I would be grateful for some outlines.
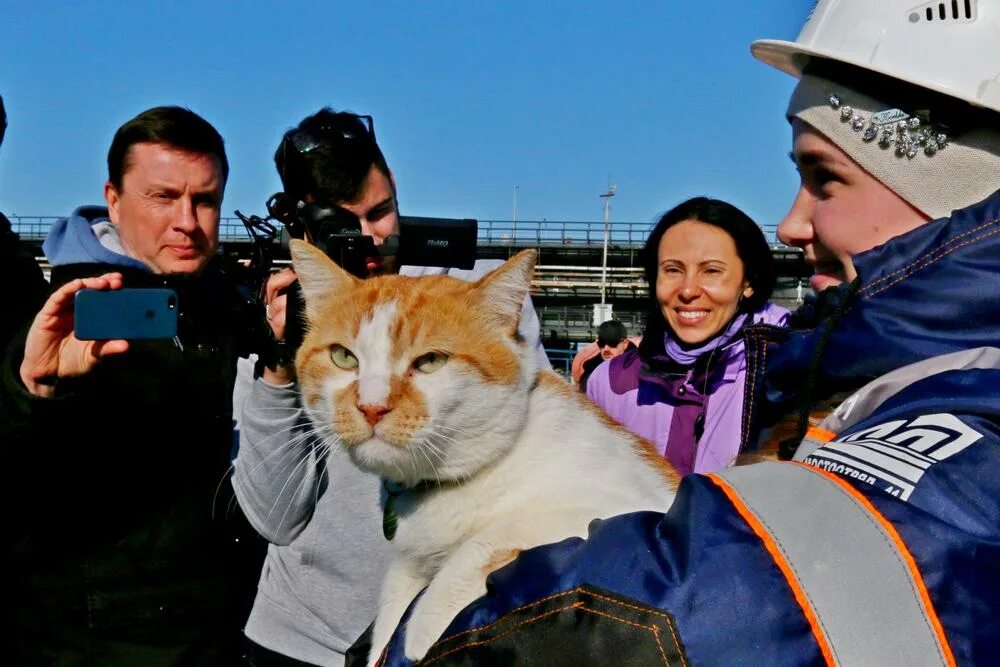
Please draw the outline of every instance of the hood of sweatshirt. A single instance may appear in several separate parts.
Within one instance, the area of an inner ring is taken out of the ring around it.
[[[107,264],[115,266],[135,268],[149,271],[149,267],[140,261],[113,250],[102,243],[98,236],[98,231],[110,224],[107,208],[102,206],[83,206],[76,209],[69,217],[61,218],[54,223],[43,244],[43,252],[53,266],[76,264]]]

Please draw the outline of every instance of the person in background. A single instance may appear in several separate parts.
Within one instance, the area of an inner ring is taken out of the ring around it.
[[[327,449],[312,434],[314,428],[304,414],[290,358],[265,359],[257,378],[244,364],[234,398],[235,410],[241,414],[239,455],[234,459],[236,497],[254,527],[270,542],[257,596],[245,630],[249,643],[248,664],[257,667],[288,665],[342,665],[345,652],[375,617],[376,603],[391,549],[382,531],[381,479],[354,466],[344,448]],[[395,181],[375,138],[371,117],[324,108],[285,133],[275,153],[275,164],[291,209],[283,221],[290,229],[303,228],[308,242],[322,235],[313,223],[299,217],[312,204],[356,216],[362,234],[373,238],[376,247],[400,232]],[[366,257],[365,275],[395,272],[408,276],[446,274],[473,281],[501,265],[500,260],[478,260],[472,270],[397,265],[394,256]],[[286,332],[287,287],[297,279],[292,269],[272,275],[264,288],[269,321],[276,338],[284,340]],[[539,322],[529,297],[523,305],[519,332],[538,357],[541,368],[552,368],[541,343]]]
[[[746,393],[745,328],[754,325],[783,326],[789,311],[768,301],[776,281],[773,256],[760,228],[738,208],[719,200],[697,197],[679,204],[660,218],[648,238],[643,251],[643,265],[651,300],[640,346],[597,368],[587,384],[587,395],[615,420],[652,443],[681,473],[717,471],[731,464],[740,452],[744,397]]]
[[[8,474],[5,490],[16,499],[7,512],[8,567],[14,573],[5,597],[14,614],[7,653],[10,664],[114,667],[234,665],[242,656],[242,629],[263,555],[263,545],[228,501],[228,467],[233,441],[232,398],[241,331],[233,323],[243,304],[237,289],[214,265],[221,205],[229,167],[223,141],[213,126],[189,109],[172,106],[146,110],[117,129],[108,153],[107,207],[85,206],[55,223],[44,243],[54,291],[21,334],[11,341],[0,367],[0,441]],[[83,289],[111,290],[125,288],[170,287],[178,294],[179,327],[175,340],[79,340],[74,333],[74,296]]]
[[[628,340],[627,329],[623,323],[617,320],[608,320],[599,325],[596,340],[580,350],[573,359],[571,371],[573,379],[577,384],[581,392],[586,392],[586,385],[590,375],[598,365],[623,353],[630,347],[635,347],[636,341]]]
[[[743,429],[753,433],[790,408],[800,416],[799,432],[778,449],[793,461],[767,461],[684,478],[669,512],[623,515],[593,526],[588,540],[572,540],[531,550],[491,576],[488,594],[461,612],[426,658],[435,665],[563,662],[567,664],[991,665],[999,653],[1000,571],[1000,400],[1000,69],[1000,2],[996,0],[916,6],[909,0],[819,0],[796,41],[761,40],[751,46],[755,57],[800,79],[786,109],[801,186],[777,234],[802,249],[813,270],[818,299],[796,313],[797,328],[749,330],[746,343],[750,392]],[[852,392],[818,427],[806,429],[806,417],[817,402],[842,392]],[[383,664],[407,665],[398,631]]]
[[[4,214],[0,211],[0,279],[4,284],[17,286],[7,298],[3,312],[0,316],[0,349],[24,322],[38,310],[48,294],[48,285],[42,270],[31,253],[24,248],[18,235],[13,230],[10,222]],[[0,96],[0,146],[2,146],[7,127],[7,116],[2,96]]]

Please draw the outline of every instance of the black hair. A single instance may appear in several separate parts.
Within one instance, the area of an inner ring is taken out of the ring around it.
[[[344,111],[338,112],[325,106],[316,113],[305,118],[297,126],[284,134],[274,156],[274,161],[286,195],[295,202],[304,200],[308,196],[316,200],[334,203],[356,200],[365,185],[366,178],[373,164],[387,179],[390,175],[386,161],[376,141],[370,125],[366,125],[363,119],[367,117]],[[307,142],[304,149],[302,138]]]
[[[776,269],[772,253],[762,231],[752,219],[738,208],[724,201],[703,197],[695,197],[681,203],[663,215],[654,226],[641,253],[643,267],[649,293],[650,305],[646,320],[640,352],[651,356],[659,353],[663,346],[663,336],[668,326],[656,296],[656,286],[659,269],[658,260],[660,241],[668,229],[681,222],[691,220],[715,226],[723,230],[733,239],[737,253],[743,265],[744,279],[753,290],[751,295],[740,300],[739,313],[752,313],[761,308],[770,298],[776,283]]]
[[[219,161],[223,185],[228,178],[229,168],[223,139],[216,129],[204,119],[187,108],[176,106],[160,106],[144,111],[121,126],[114,135],[108,154],[108,179],[117,190],[121,190],[123,177],[129,167],[129,150],[133,145],[141,143],[161,144],[175,149],[197,154],[214,156]]]

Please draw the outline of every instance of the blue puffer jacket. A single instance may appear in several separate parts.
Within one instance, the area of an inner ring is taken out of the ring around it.
[[[488,594],[461,612],[421,664],[770,664],[986,664],[1000,655],[1000,459],[1000,275],[1000,195],[931,223],[855,258],[860,280],[826,295],[834,304],[813,325],[787,334],[780,343],[758,340],[757,363],[768,365],[754,398],[757,420],[800,402],[804,377],[808,399],[862,387],[801,443],[796,461],[762,463],[684,479],[676,501],[666,514],[638,513],[595,523],[587,540],[574,539],[533,549],[489,577]],[[386,665],[407,665],[400,629],[382,657]]]

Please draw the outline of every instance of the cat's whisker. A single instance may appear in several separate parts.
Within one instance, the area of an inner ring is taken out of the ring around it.
[[[329,474],[326,469],[325,462],[332,448],[339,446],[342,440],[329,424],[325,424],[309,429],[308,434],[315,439],[312,451],[314,455],[313,461],[318,468],[318,474],[320,478]],[[289,502],[286,506],[279,523],[279,528],[283,526],[293,503]],[[313,504],[318,503],[321,484],[313,484]],[[299,487],[291,493],[292,498],[298,494],[303,484],[307,483],[307,479],[303,478],[299,481]],[[306,460],[301,460],[295,467],[306,464]],[[284,486],[279,496],[284,493]],[[293,475],[288,475],[290,480]],[[276,508],[272,505],[272,511]]]
[[[433,431],[432,430],[427,440],[429,445],[433,447],[435,451],[443,455],[443,450],[430,438],[438,438],[453,446],[460,446],[460,443],[455,439],[440,433]]]
[[[446,460],[445,452],[437,445],[433,441],[429,435],[428,437],[423,440],[422,444],[424,449],[425,449],[436,458],[438,463],[444,464]]]
[[[419,478],[418,471],[419,469],[417,460],[416,455],[412,448],[405,448],[409,456],[414,478]]]
[[[340,446],[343,442],[343,438],[329,425],[324,425],[322,428],[317,430],[319,440],[326,449],[327,454],[333,447]]]
[[[301,393],[298,384],[294,383],[287,385],[268,385],[268,390],[279,393],[290,393],[299,394]]]
[[[284,497],[289,484],[297,471],[304,466],[310,465],[312,458],[309,451],[298,461],[290,472],[278,493],[274,503],[268,513],[267,520],[269,521],[280,499]],[[293,505],[292,500],[302,487],[306,481],[303,477],[298,482],[293,490],[287,497],[284,510],[278,524],[279,532],[284,526],[289,512]]]
[[[280,429],[270,434],[261,440],[259,444],[265,446],[275,441],[279,441],[284,437],[285,441],[282,447],[290,443],[293,439],[297,439],[303,436],[307,436],[316,430],[312,425],[300,422],[294,422],[291,426]],[[290,438],[286,435],[294,431],[299,431],[299,434]]]
[[[312,463],[321,465],[326,453],[321,451],[322,443],[308,446],[304,451],[299,449],[300,443],[311,438],[316,434],[322,432],[323,428],[313,427],[304,429],[278,448],[266,456],[252,468],[250,475],[260,474],[260,469],[266,465],[273,466],[273,475],[283,474],[286,478],[268,512],[267,519],[271,517],[284,497],[286,501],[286,507],[279,525],[279,531],[283,526],[287,513],[292,504],[290,500],[297,494],[297,490],[287,494],[288,486],[296,476],[296,472],[301,468]],[[301,476],[296,485],[300,487],[308,482],[307,478]],[[301,425],[297,425],[289,429],[284,429],[281,433],[286,433]]]
[[[434,473],[434,474],[439,487],[441,483],[439,472],[439,468],[430,457],[428,453],[429,446],[432,446],[428,438],[425,438],[416,449],[418,451],[422,454],[427,461],[430,468]],[[435,453],[433,449],[430,449],[431,453]],[[442,458],[441,462],[443,462]]]
[[[254,407],[254,413],[273,412],[283,412],[294,413],[302,411],[302,406],[266,406],[262,407]]]
[[[249,475],[255,475],[259,473],[261,468],[266,465],[273,465],[279,469],[287,467],[283,460],[289,457],[294,457],[300,443],[307,440],[320,429],[312,428],[297,434],[272,452],[268,454],[251,469]],[[292,429],[285,429],[286,433]]]
[[[228,518],[234,515],[235,511],[239,505],[238,500],[234,492],[231,497],[227,505],[227,511],[224,517]]]
[[[444,424],[437,424],[434,428],[446,429],[454,432],[459,435],[473,436],[474,434],[470,431],[461,428],[449,426]]]
[[[225,470],[216,486],[215,490],[213,493],[211,508],[211,517],[213,520],[216,518],[215,509],[219,499],[219,495],[223,486],[235,471],[235,467],[233,463],[230,463]]]

